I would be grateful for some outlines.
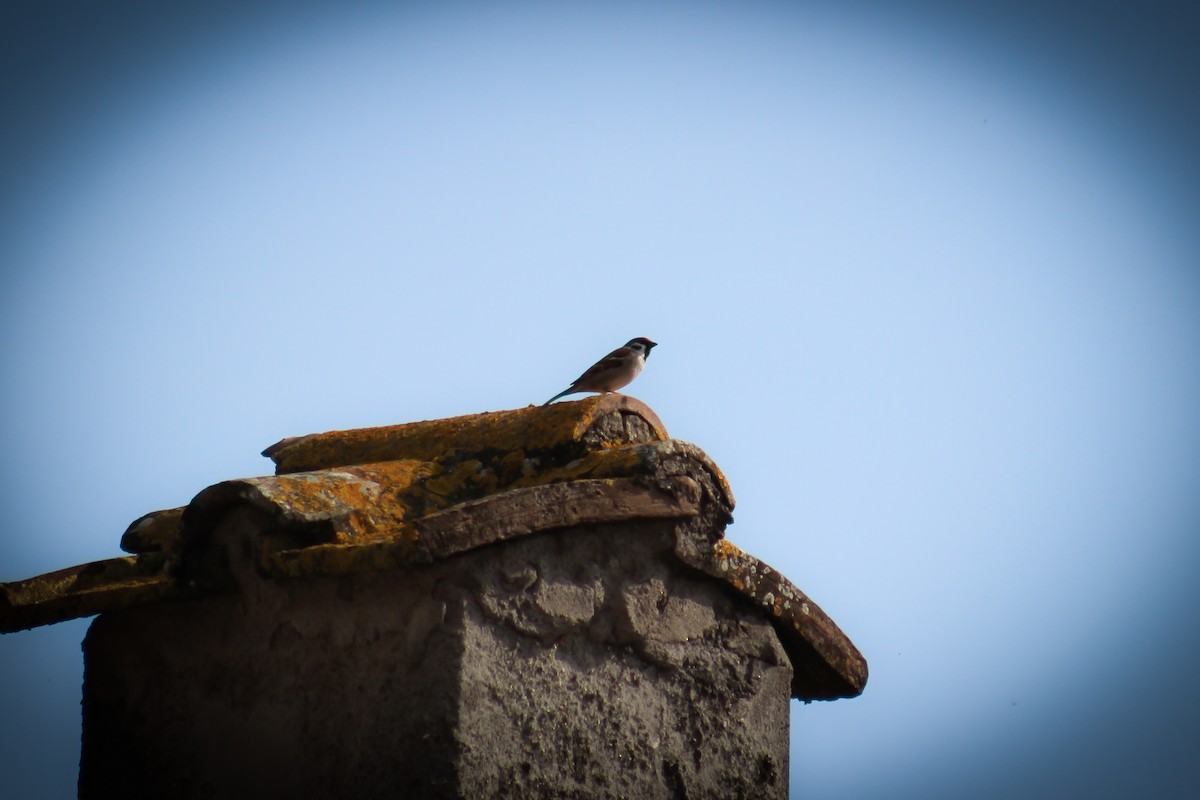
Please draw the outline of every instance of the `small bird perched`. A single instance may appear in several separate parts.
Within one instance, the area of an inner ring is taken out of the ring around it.
[[[634,380],[644,368],[645,362],[656,343],[644,337],[639,337],[631,340],[623,346],[613,351],[590,367],[565,390],[546,401],[545,406],[562,397],[569,394],[588,391],[606,393],[612,392],[625,386]]]

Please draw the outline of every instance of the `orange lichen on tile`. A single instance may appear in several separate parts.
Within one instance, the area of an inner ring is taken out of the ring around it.
[[[424,513],[429,505],[442,506],[436,495],[424,490],[424,481],[442,471],[439,465],[420,461],[406,460],[311,472],[227,481],[207,488],[194,498],[183,517],[184,549],[203,545],[203,540],[226,510],[236,505],[247,504],[266,512],[279,528],[292,534],[307,533],[311,542],[363,543],[389,537],[408,519]]]
[[[284,440],[263,451],[276,462],[278,474],[400,459],[446,462],[473,456],[487,461],[489,454],[503,457],[515,452],[537,453],[563,447],[585,448],[588,432],[609,414],[626,414],[640,417],[655,439],[666,440],[667,433],[655,414],[642,403],[622,395],[610,394],[544,407],[533,406],[509,411],[491,412],[391,426],[314,434]]]
[[[205,538],[228,508],[245,504],[266,512],[275,525],[262,533],[255,554],[260,568],[271,574],[292,576],[408,566],[421,554],[419,521],[432,514],[512,490],[595,479],[636,478],[663,470],[671,458],[688,465],[700,464],[708,470],[718,494],[725,494],[727,485],[718,468],[698,448],[671,440],[584,450],[578,458],[573,453],[545,452],[535,457],[522,447],[505,454],[480,446],[480,457],[447,462],[403,460],[228,481],[207,488],[192,501],[183,519],[185,550],[205,547]]]
[[[242,503],[261,509],[274,519],[282,544],[263,541],[263,568],[287,574],[302,574],[309,563],[319,572],[330,572],[337,563],[404,565],[419,535],[415,523],[428,515],[509,490],[598,478],[626,478],[647,474],[650,451],[672,448],[672,442],[594,450],[561,466],[545,466],[540,459],[533,468],[525,457],[494,460],[501,469],[474,459],[448,465],[435,462],[399,461],[222,482],[203,491],[193,500],[184,518],[185,548],[196,549],[226,510]],[[387,545],[396,545],[361,552],[337,551],[334,546]],[[301,549],[313,550],[311,558],[302,554]],[[276,551],[287,551],[286,555],[267,556]]]

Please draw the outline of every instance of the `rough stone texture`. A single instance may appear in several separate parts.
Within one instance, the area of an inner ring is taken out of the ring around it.
[[[790,665],[771,625],[749,606],[722,592],[715,583],[683,572],[672,564],[670,528],[645,526],[620,531],[576,530],[565,536],[532,538],[504,548],[484,563],[464,595],[466,653],[458,735],[463,746],[460,790],[463,797],[782,797],[786,795]]]
[[[260,511],[241,507],[220,523],[213,537],[228,553],[235,591],[198,600],[102,613],[85,640],[84,726],[80,797],[176,797],[580,797],[786,797],[790,664],[770,621],[741,597],[672,557],[674,522],[656,521],[578,527],[491,545],[420,568],[285,580],[260,577],[245,549],[265,521]]]

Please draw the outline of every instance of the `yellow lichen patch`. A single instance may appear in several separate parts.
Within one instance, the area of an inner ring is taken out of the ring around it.
[[[285,519],[297,523],[326,523],[332,526],[339,542],[360,542],[391,537],[407,518],[425,513],[422,483],[440,472],[439,465],[417,461],[394,461],[333,470],[250,480],[244,482],[250,486]]]
[[[279,577],[301,577],[315,575],[331,575],[367,571],[384,571],[408,568],[416,564],[415,531],[408,529],[403,531],[396,531],[389,541],[360,544],[336,544],[318,545],[297,549],[281,550],[263,554],[259,561],[260,567],[269,574]]]
[[[501,485],[509,485],[526,474],[526,467],[529,462],[526,452],[523,448],[511,451],[501,458],[495,467],[497,481]]]
[[[413,508],[421,482],[442,470],[439,465],[410,460],[373,464],[316,472],[228,481],[208,487],[194,498],[184,514],[183,525],[184,549],[189,552],[205,547],[209,536],[229,509],[239,506],[249,506],[266,512],[275,523],[271,534],[278,542],[263,542],[266,549],[332,541],[349,542],[386,538],[408,518],[425,513],[423,507]]]
[[[762,576],[759,571],[764,565],[755,558],[745,553],[727,540],[723,539],[716,542],[713,547],[713,556],[722,575],[739,589],[748,589],[753,592],[761,581]]]
[[[730,559],[745,555],[744,551],[742,551],[727,539],[720,539],[714,545],[714,555],[721,559]]]
[[[424,482],[422,499],[427,513],[445,508],[456,503],[478,498],[494,492],[498,488],[499,480],[495,471],[477,459],[470,459],[459,463],[440,475]]]
[[[145,556],[116,558],[77,566],[22,581],[0,584],[0,632],[9,632],[128,606],[183,594],[186,589],[178,586],[163,571],[164,557],[156,553]]]
[[[526,474],[513,482],[512,488],[522,488],[566,481],[597,478],[633,477],[643,473],[642,460],[635,446],[590,451],[562,465],[552,465]]]
[[[181,519],[185,507],[151,512],[141,517],[129,526],[122,536],[120,543],[121,550],[136,554],[152,552],[162,552],[172,558],[179,550],[181,542]]]
[[[639,475],[672,474],[664,465],[673,460],[703,467],[712,476],[717,491],[723,495],[720,499],[731,507],[734,501],[724,476],[712,461],[696,446],[675,439],[659,442],[623,445],[592,450],[569,462],[529,471],[510,485],[514,488],[540,485],[571,480],[634,477]]]
[[[68,593],[78,582],[78,568],[70,568],[29,579],[3,584],[3,596],[12,607],[29,606],[55,599]],[[124,557],[131,561],[134,557]]]

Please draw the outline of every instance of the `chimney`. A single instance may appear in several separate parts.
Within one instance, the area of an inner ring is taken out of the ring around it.
[[[861,694],[868,674],[861,654],[818,606],[776,571],[723,539],[735,501],[722,473],[697,446],[669,438],[656,415],[642,403],[618,394],[549,406],[293,438],[268,448],[277,475],[229,481],[203,489],[186,508],[151,513],[129,526],[121,546],[133,554],[2,586],[0,628],[10,631],[98,613],[86,637],[80,798],[143,797],[469,798],[488,797],[786,798],[790,699],[828,700]]]

